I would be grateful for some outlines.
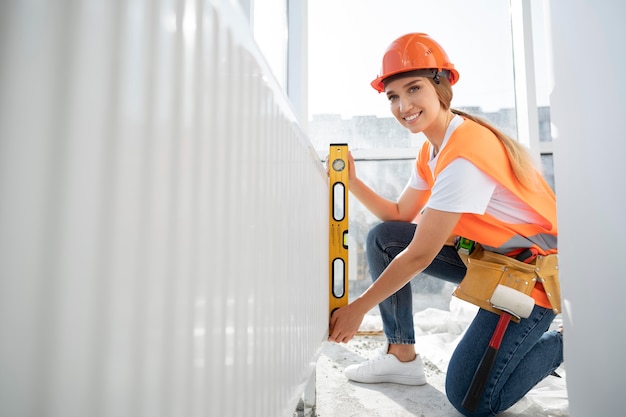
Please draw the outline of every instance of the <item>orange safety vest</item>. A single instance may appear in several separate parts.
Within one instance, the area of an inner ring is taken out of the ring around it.
[[[439,154],[433,173],[428,165],[432,145],[426,140],[417,158],[417,171],[432,189],[436,176],[456,158],[464,158],[472,163],[516,196],[543,217],[548,227],[535,224],[510,224],[499,220],[488,214],[463,213],[454,230],[455,234],[480,243],[484,249],[505,255],[517,249],[535,248],[540,255],[557,254],[557,233],[556,196],[542,177],[538,189],[529,190],[518,181],[513,171],[503,144],[489,129],[471,120],[466,120],[456,128]],[[543,290],[543,286],[539,283],[531,295],[539,306],[550,308],[550,304]]]

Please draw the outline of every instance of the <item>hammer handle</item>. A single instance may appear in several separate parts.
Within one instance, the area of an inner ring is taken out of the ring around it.
[[[499,320],[486,350],[476,370],[469,388],[462,402],[462,406],[472,412],[476,411],[479,402],[481,398],[495,361],[498,350],[511,317],[509,313],[502,311]]]

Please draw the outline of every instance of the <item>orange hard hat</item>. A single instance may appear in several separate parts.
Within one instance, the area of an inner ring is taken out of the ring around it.
[[[433,70],[422,75],[426,76],[431,76],[437,83],[439,75],[448,77],[451,85],[455,84],[459,78],[459,74],[443,49],[435,40],[428,35],[423,33],[409,33],[397,39],[389,45],[384,54],[380,74],[371,84],[373,88],[380,92],[384,92],[384,80],[394,75],[419,70]]]

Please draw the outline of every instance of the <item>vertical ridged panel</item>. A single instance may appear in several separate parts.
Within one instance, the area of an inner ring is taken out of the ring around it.
[[[327,292],[326,176],[253,41],[246,20],[231,1],[161,0],[70,1],[53,7],[41,0],[3,2],[0,59],[0,330],[0,414],[15,416],[291,416],[326,331]]]

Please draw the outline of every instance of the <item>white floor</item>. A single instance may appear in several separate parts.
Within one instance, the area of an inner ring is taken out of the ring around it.
[[[348,381],[343,374],[343,369],[348,365],[359,362],[376,354],[376,350],[383,346],[385,338],[381,335],[360,335],[347,344],[326,343],[318,360],[316,385],[317,395],[315,415],[321,417],[376,417],[414,416],[425,417],[455,417],[462,416],[447,401],[444,390],[445,372],[449,358],[458,340],[475,313],[477,307],[451,297],[449,309],[427,308],[415,314],[416,336],[416,348],[423,358],[428,384],[418,387],[389,384],[362,384]],[[507,417],[535,417],[539,415],[549,417],[569,416],[567,393],[565,385],[565,364],[556,371],[561,377],[549,376],[514,406],[500,415]],[[374,333],[382,328],[379,315],[371,314],[366,317],[361,327],[362,332],[370,331]],[[554,328],[560,323],[560,318],[556,319]]]

